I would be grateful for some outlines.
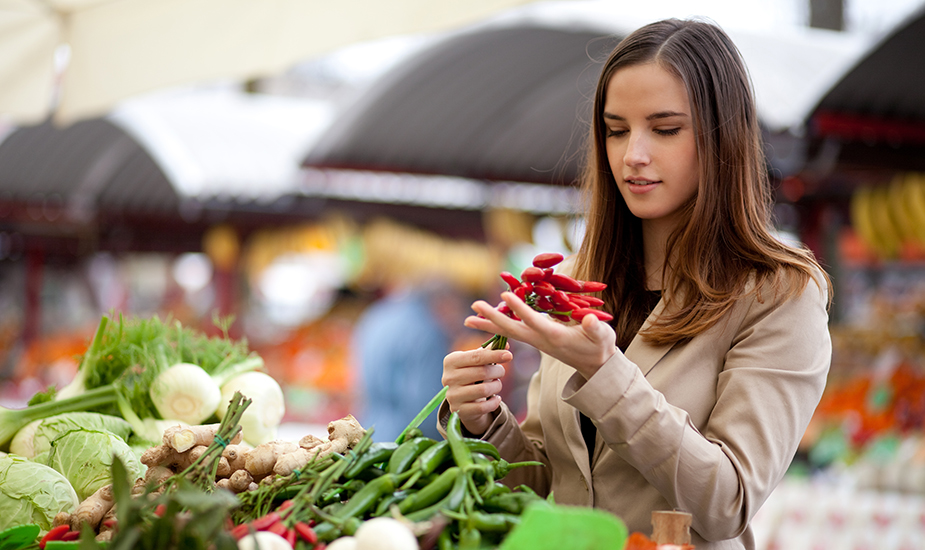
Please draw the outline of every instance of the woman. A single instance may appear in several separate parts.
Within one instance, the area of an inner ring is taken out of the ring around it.
[[[547,466],[515,470],[506,480],[509,484],[526,483],[541,493],[552,492],[557,502],[606,508],[625,521],[631,531],[651,532],[651,511],[678,509],[692,513],[692,543],[700,550],[754,548],[749,521],[784,475],[822,393],[831,358],[827,311],[830,281],[808,251],[781,244],[770,232],[771,199],[750,83],[738,51],[723,30],[705,22],[669,20],[644,26],[621,42],[606,61],[597,88],[588,157],[582,183],[589,196],[586,235],[570,269],[577,278],[606,282],[605,309],[615,316],[611,326],[590,315],[568,326],[532,310],[510,292],[501,295],[522,322],[510,319],[485,302],[475,302],[466,326],[526,342],[544,353],[542,362],[529,387],[527,417],[520,426],[498,396],[504,363],[512,358],[510,351],[481,349],[452,353],[445,358],[443,380],[449,390],[439,418],[457,410],[465,430],[493,442],[507,460],[542,460]]]

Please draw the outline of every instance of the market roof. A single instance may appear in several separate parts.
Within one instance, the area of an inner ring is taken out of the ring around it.
[[[449,36],[412,57],[370,88],[364,97],[348,108],[306,157],[304,166],[437,174],[491,180],[570,184],[576,178],[594,86],[603,60],[618,40],[647,21],[629,19],[614,6],[612,13],[602,12],[607,3],[537,3]],[[770,32],[729,30],[742,52],[754,81],[760,117],[765,127],[774,132],[800,126],[812,105],[864,50],[867,41],[829,31],[807,29]]]

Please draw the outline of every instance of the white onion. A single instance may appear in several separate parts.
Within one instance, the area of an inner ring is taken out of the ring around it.
[[[186,363],[177,363],[158,375],[150,389],[150,397],[162,418],[178,420],[191,425],[200,424],[213,415],[221,399],[221,391],[207,372],[197,365]]]

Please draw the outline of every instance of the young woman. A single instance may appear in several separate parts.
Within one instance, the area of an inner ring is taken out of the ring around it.
[[[809,252],[782,244],[771,234],[771,199],[750,82],[737,48],[720,28],[706,22],[669,20],[645,26],[621,41],[605,63],[596,92],[588,158],[582,184],[589,194],[586,236],[569,269],[578,278],[608,283],[602,297],[615,319],[609,324],[589,315],[580,323],[562,324],[534,311],[508,291],[501,296],[522,321],[512,320],[484,302],[476,302],[466,326],[529,343],[544,354],[528,390],[528,416],[520,425],[498,397],[504,362],[511,360],[511,351],[481,349],[451,353],[444,360],[443,383],[449,388],[440,419],[457,410],[466,430],[495,444],[507,460],[541,460],[547,467],[517,469],[505,480],[511,484],[525,483],[542,493],[552,492],[558,503],[592,506],[614,512],[632,531],[651,532],[651,511],[678,509],[692,513],[692,541],[698,550],[754,548],[749,521],[784,475],[823,391],[831,357],[827,312],[830,281]]]

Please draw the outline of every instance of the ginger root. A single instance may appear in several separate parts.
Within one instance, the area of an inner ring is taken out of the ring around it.
[[[188,426],[177,425],[168,427],[163,434],[163,444],[181,453],[200,445],[208,446],[212,444],[219,428],[220,424],[211,424]],[[239,444],[242,440],[242,431],[238,432],[229,444]]]
[[[70,518],[70,526],[72,530],[79,530],[81,524],[87,523],[96,531],[105,514],[110,511],[114,504],[114,499],[112,491],[112,485],[108,484],[101,487],[91,495],[82,501],[78,506]]]
[[[277,458],[276,462],[273,468],[273,473],[280,475],[290,475],[293,471],[302,469],[313,460],[320,460],[333,453],[342,454],[357,444],[366,432],[352,415],[348,415],[340,420],[333,421],[328,424],[328,441],[326,442],[312,435],[304,436],[300,442],[300,448]]]
[[[297,444],[292,442],[279,440],[275,440],[270,442],[259,445],[247,453],[245,459],[245,469],[254,477],[264,476],[271,473],[279,456],[296,451],[300,448]]]

